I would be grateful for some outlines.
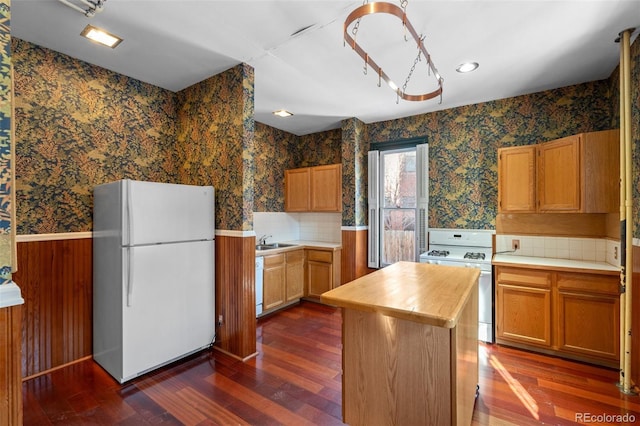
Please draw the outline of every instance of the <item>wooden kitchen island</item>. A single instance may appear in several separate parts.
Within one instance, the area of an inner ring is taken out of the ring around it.
[[[345,423],[352,425],[467,425],[471,423],[478,382],[478,269],[453,267],[409,262],[399,262],[327,292],[320,297],[323,302],[341,307],[343,312],[343,418]]]

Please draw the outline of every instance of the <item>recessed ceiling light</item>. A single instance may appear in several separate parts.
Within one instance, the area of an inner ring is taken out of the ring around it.
[[[473,71],[479,67],[479,64],[476,62],[466,62],[464,63],[459,65],[456,69],[457,72],[462,73],[467,73]]]
[[[87,25],[83,30],[80,35],[93,41],[111,48],[115,48],[118,44],[122,42],[121,38],[99,28],[95,27],[91,25]]]
[[[283,109],[275,111],[273,111],[273,114],[284,118],[284,117],[288,117],[293,115],[294,114],[290,112]]]

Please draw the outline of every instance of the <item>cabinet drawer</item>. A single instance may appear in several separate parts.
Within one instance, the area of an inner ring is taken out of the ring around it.
[[[603,275],[578,273],[557,273],[557,286],[559,290],[570,291],[578,291],[592,293],[615,295],[619,295],[619,277]]]
[[[286,261],[289,265],[289,263],[303,262],[304,260],[304,250],[297,250],[293,251],[285,252],[286,256]]]
[[[265,269],[267,267],[279,265],[284,263],[285,259],[285,257],[284,253],[280,253],[282,254],[276,254],[264,257],[264,265]]]
[[[533,287],[550,288],[551,284],[551,273],[549,272],[527,269],[503,267],[496,268],[497,274],[496,282],[499,283],[529,286]]]
[[[308,250],[307,259],[310,261],[315,261],[319,262],[332,263],[333,255],[334,254],[330,251],[312,250]]]

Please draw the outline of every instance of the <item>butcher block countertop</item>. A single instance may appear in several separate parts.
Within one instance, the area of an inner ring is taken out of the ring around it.
[[[464,268],[409,262],[398,262],[329,291],[321,295],[321,302],[344,308],[370,312],[375,312],[400,319],[446,328],[454,328],[475,286],[480,274],[479,268]]]

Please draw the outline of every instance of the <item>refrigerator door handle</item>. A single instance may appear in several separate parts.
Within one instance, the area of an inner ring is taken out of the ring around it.
[[[132,240],[133,218],[132,195],[131,180],[127,179],[126,181],[126,200],[127,208],[126,206],[127,218],[127,241],[126,245],[132,245]]]
[[[129,247],[127,247],[127,283],[126,287],[127,289],[127,293],[126,306],[128,307],[132,306],[133,298],[133,279],[134,273],[133,250]]]

